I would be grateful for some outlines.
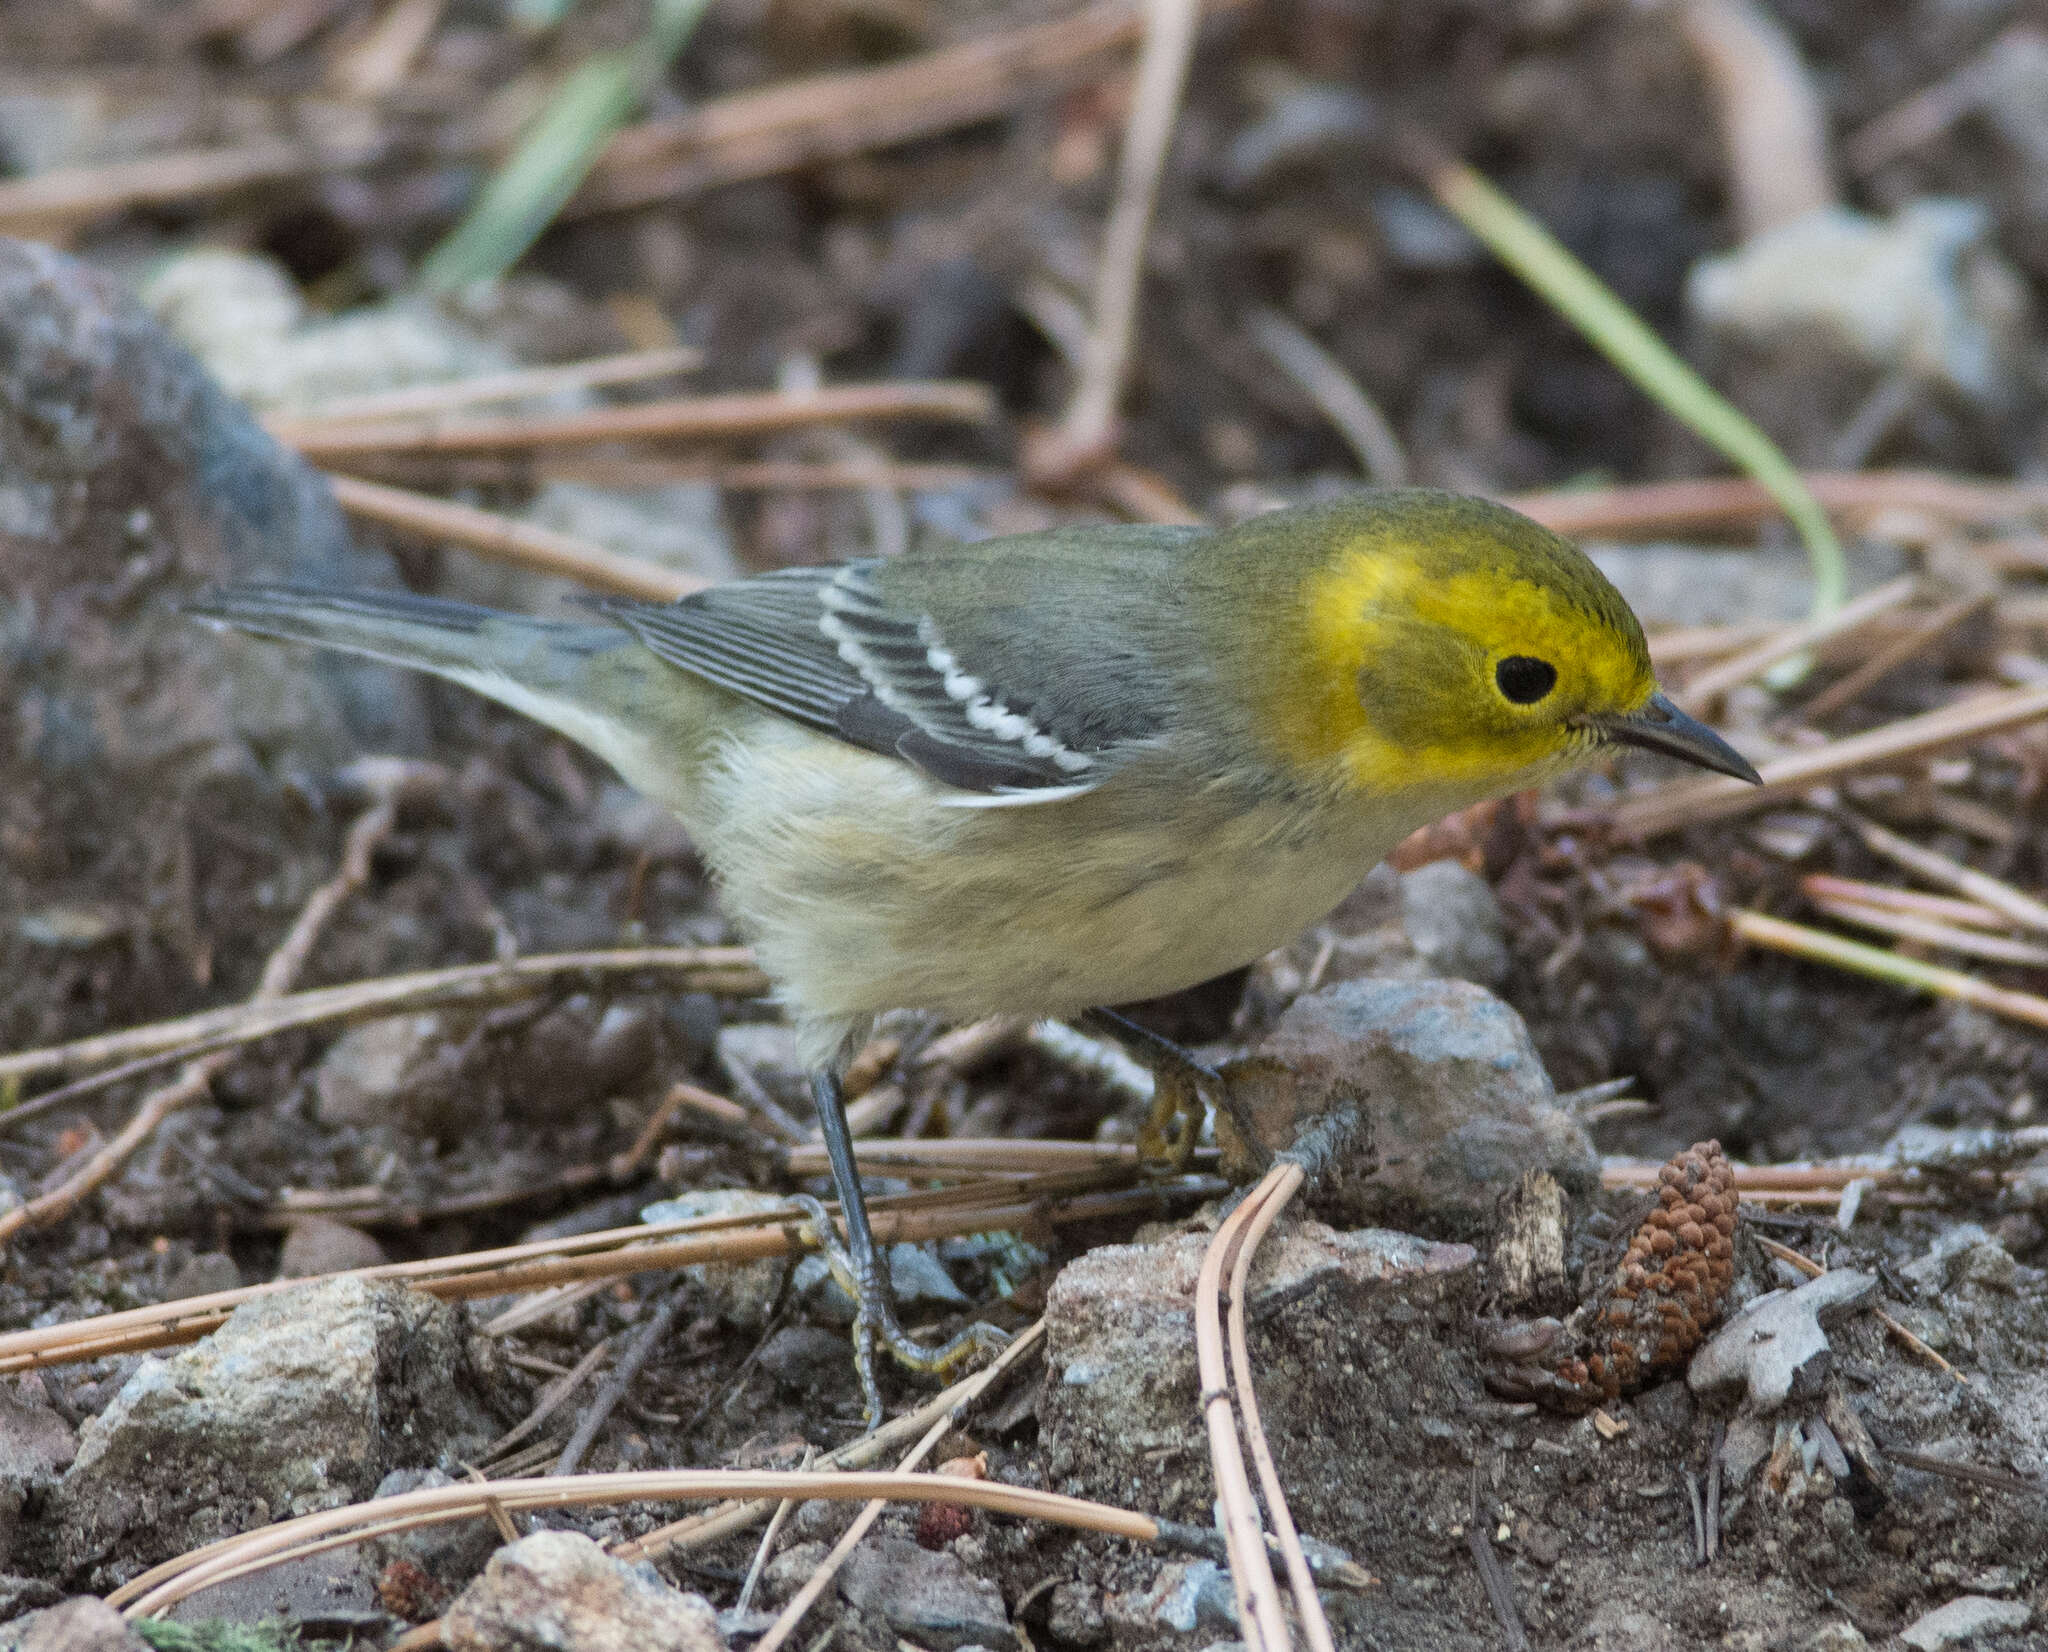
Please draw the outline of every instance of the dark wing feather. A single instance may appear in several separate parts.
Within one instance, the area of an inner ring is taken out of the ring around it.
[[[612,598],[598,606],[665,661],[797,723],[903,760],[949,785],[1024,801],[1068,796],[1091,787],[1113,770],[1121,748],[1155,734],[1165,718],[1164,685],[1152,659],[1130,659],[1132,625],[1114,625],[1100,646],[1085,635],[1094,618],[1133,600],[1144,606],[1143,581],[1162,570],[1105,566],[1101,543],[1057,533],[900,559],[788,570],[714,587],[667,606]],[[1134,553],[1167,558],[1185,539],[1179,534],[1126,529]],[[1058,637],[1020,639],[1032,616],[1065,608],[1082,612]]]

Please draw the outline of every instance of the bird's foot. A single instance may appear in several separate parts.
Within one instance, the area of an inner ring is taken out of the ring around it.
[[[1177,1175],[1185,1173],[1206,1120],[1209,1099],[1227,1102],[1227,1084],[1222,1074],[1180,1045],[1115,1012],[1097,1008],[1085,1019],[1112,1039],[1154,1074],[1154,1093],[1150,1111],[1137,1140],[1139,1163],[1148,1174]]]
[[[887,1281],[878,1265],[861,1266],[852,1250],[842,1241],[838,1227],[821,1202],[807,1195],[797,1195],[791,1200],[805,1215],[812,1236],[836,1281],[855,1302],[855,1314],[851,1334],[868,1429],[878,1428],[884,1414],[874,1363],[877,1343],[903,1367],[945,1378],[957,1368],[981,1357],[991,1357],[1009,1343],[1011,1336],[991,1324],[977,1321],[936,1347],[920,1343],[903,1330],[896,1318]]]

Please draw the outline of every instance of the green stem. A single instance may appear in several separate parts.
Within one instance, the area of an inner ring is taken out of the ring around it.
[[[1449,161],[1429,168],[1428,178],[1440,204],[1573,325],[1641,389],[1769,491],[1799,532],[1809,557],[1813,581],[1812,617],[1822,619],[1843,605],[1848,575],[1840,543],[1824,511],[1792,464],[1763,431],[1712,388],[1595,275],[1526,212],[1469,166]]]

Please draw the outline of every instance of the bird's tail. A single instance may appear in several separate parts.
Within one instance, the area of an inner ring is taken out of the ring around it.
[[[277,584],[221,586],[184,601],[185,609],[203,621],[269,638],[313,644],[443,676],[521,712],[584,745],[641,784],[648,756],[650,702],[675,714],[694,696],[624,631],[614,626],[535,618],[403,593]],[[648,695],[650,672],[670,678],[665,694]]]

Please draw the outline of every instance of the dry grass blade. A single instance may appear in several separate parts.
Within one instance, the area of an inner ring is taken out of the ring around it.
[[[1949,602],[1909,627],[1907,631],[1799,707],[1800,718],[1818,725],[1861,698],[1868,690],[1942,640],[1949,633],[1994,604],[1996,593],[1988,591]]]
[[[1218,1227],[1205,1253],[1195,1292],[1196,1343],[1201,1402],[1217,1495],[1218,1523],[1224,1533],[1238,1609],[1240,1631],[1250,1652],[1288,1652],[1291,1642],[1239,1439],[1230,1365],[1222,1325],[1221,1298],[1224,1279],[1264,1199],[1289,1167],[1278,1164]]]
[[[1046,1491],[929,1473],[702,1470],[673,1470],[561,1476],[431,1488],[300,1517],[200,1550],[145,1573],[107,1598],[131,1619],[155,1615],[204,1589],[294,1558],[302,1546],[375,1521],[386,1531],[444,1524],[486,1515],[493,1501],[509,1512],[637,1501],[749,1498],[950,1502],[1150,1543],[1160,1536],[1160,1522],[1143,1514]]]
[[[1395,487],[1407,485],[1410,467],[1396,431],[1381,410],[1334,357],[1283,313],[1269,308],[1251,310],[1245,320],[1255,342],[1336,428],[1357,458],[1367,480],[1376,486]]]
[[[1795,45],[1780,23],[1752,0],[1686,0],[1675,9],[1680,30],[1706,72],[1728,161],[1729,185],[1742,242],[1833,203],[1836,198],[1828,163],[1828,126],[1823,104]]]
[[[1728,690],[1762,675],[1769,668],[1806,651],[1823,642],[1844,637],[1910,600],[1919,586],[1915,577],[1907,576],[1890,581],[1821,618],[1785,627],[1754,647],[1697,675],[1676,698],[1695,715],[1705,715]]]
[[[1814,900],[1841,900],[1868,908],[1907,913],[1962,927],[1999,931],[2012,928],[2011,916],[1988,904],[1928,894],[1919,891],[1815,872],[1801,877],[1798,887],[1801,893]]]
[[[1774,515],[1779,508],[1759,483],[1737,478],[1706,478],[1592,490],[1544,491],[1505,496],[1503,501],[1566,537],[1634,537],[1749,528]],[[1983,481],[1932,472],[1882,471],[1846,473],[1803,473],[1810,492],[1832,513],[1860,518],[1896,509],[1921,512],[1960,523],[1999,523],[2048,514],[2048,483]]]
[[[2048,906],[2009,884],[1917,843],[1846,809],[1838,815],[1856,832],[1868,849],[1937,887],[1947,889],[1994,909],[2020,928],[2048,935]]]
[[[865,1467],[907,1441],[915,1440],[940,1421],[957,1421],[985,1393],[999,1375],[1015,1368],[1015,1361],[997,1361],[952,1385],[913,1411],[824,1455],[819,1466],[836,1471]],[[702,1513],[616,1545],[612,1552],[624,1559],[640,1559],[685,1547],[700,1547],[742,1530],[759,1519],[768,1518],[777,1504],[773,1499],[730,1502],[726,1507]],[[1018,1334],[1004,1354],[1022,1353],[1042,1339],[1046,1329],[1042,1319]]]
[[[592,589],[655,602],[670,602],[706,585],[705,579],[490,511],[375,482],[331,474],[327,479],[338,503],[349,515],[436,541],[453,543],[497,561],[573,579]]]
[[[1256,1249],[1305,1180],[1304,1167],[1295,1161],[1276,1164],[1253,1195],[1258,1207],[1246,1229],[1231,1268],[1227,1330],[1234,1386],[1246,1443],[1252,1455],[1277,1543],[1286,1565],[1296,1612],[1313,1652],[1335,1652],[1334,1642],[1263,1426],[1252,1378],[1245,1315],[1249,1271]]]
[[[1622,836],[1647,839],[1690,825],[1742,815],[1853,772],[1929,756],[2048,716],[2048,686],[2038,686],[1980,694],[1949,706],[1762,764],[1760,786],[1725,777],[1667,785],[1599,813]]]
[[[60,237],[82,223],[131,207],[174,202],[328,172],[347,171],[376,161],[386,150],[384,139],[375,137],[351,144],[316,146],[288,138],[263,139],[232,147],[185,150],[103,165],[60,168],[0,182],[0,231],[17,236]]]
[[[466,453],[539,447],[583,446],[633,440],[706,440],[758,436],[848,421],[915,419],[980,424],[994,416],[994,397],[985,385],[964,381],[905,381],[831,386],[800,393],[765,391],[674,398],[561,414],[510,415],[494,418],[413,418],[309,423],[277,421],[271,432],[305,456],[325,462],[379,453]]]
[[[1992,934],[1893,909],[1869,906],[1857,901],[1809,894],[1810,901],[1826,915],[1862,928],[1917,944],[1987,961],[2032,968],[2048,967],[2048,947],[2006,936]]]
[[[524,996],[568,977],[648,973],[681,978],[679,989],[742,997],[763,996],[769,985],[745,947],[671,948],[666,947],[541,955],[374,979],[256,1001],[0,1057],[0,1083],[51,1073],[80,1072],[140,1058],[171,1056],[251,1042],[287,1030],[415,1011],[450,1004],[486,1004]]]
[[[1961,971],[1949,969],[1753,911],[1737,909],[1729,913],[1730,932],[1745,942],[1814,962],[1827,964],[1897,986],[1961,1002],[2031,1025],[2048,1029],[2048,998],[1991,984]]]
[[[703,352],[689,346],[668,346],[564,363],[405,386],[399,389],[332,399],[298,415],[270,415],[264,425],[307,428],[330,422],[438,414],[493,403],[545,397],[575,391],[627,384],[693,371],[702,365]]]
[[[820,75],[716,99],[682,114],[645,121],[617,135],[566,216],[666,202],[710,188],[922,138],[980,121],[1027,102],[1047,98],[1078,79],[1111,70],[1116,54],[1139,36],[1141,13],[1129,0],[1107,0],[1062,18],[925,53],[877,68]]]
[[[464,1300],[702,1264],[788,1257],[808,1249],[802,1214],[794,1210],[641,1226],[484,1252],[351,1270],[346,1276],[400,1282],[446,1300]],[[1182,1199],[1212,1195],[1226,1185],[1209,1176],[1100,1192],[1074,1191],[1075,1177],[1046,1177],[1034,1182],[979,1183],[872,1203],[877,1241],[924,1240],[1001,1229],[1034,1230],[1165,1209]],[[306,1282],[285,1280],[0,1335],[0,1373],[189,1343],[217,1329],[235,1308],[257,1297],[301,1286]]]
[[[1134,1144],[1046,1140],[964,1137],[928,1140],[870,1139],[855,1141],[855,1156],[861,1166],[917,1169],[921,1171],[987,1174],[1032,1174],[1102,1166],[1137,1167],[1137,1149]],[[809,1143],[789,1148],[783,1162],[788,1174],[801,1177],[825,1175],[829,1169],[822,1144]]]
[[[1778,631],[1780,626],[1770,623],[1745,624],[1690,627],[1652,634],[1647,639],[1653,665],[1661,671],[1700,659],[1723,658],[1755,645]]]
[[[1088,334],[1078,379],[1056,439],[1060,452],[1048,468],[1086,469],[1108,457],[1114,447],[1117,412],[1126,378],[1137,313],[1144,252],[1164,165],[1175,129],[1201,11],[1200,0],[1147,0],[1146,28],[1129,119],[1120,156],[1116,197],[1103,235]]]
[[[879,1498],[869,1502],[789,1602],[757,1644],[755,1652],[776,1652],[783,1646],[887,1506],[887,1499]],[[899,1465],[899,1473],[907,1473],[923,1462],[952,1428],[963,1402],[935,1420]],[[1028,1334],[1013,1341],[987,1369],[990,1382],[999,1380],[1029,1353],[1043,1334],[1045,1324],[1041,1319]]]

